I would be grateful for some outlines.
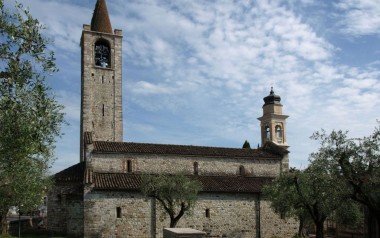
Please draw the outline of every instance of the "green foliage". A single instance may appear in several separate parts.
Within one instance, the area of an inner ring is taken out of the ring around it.
[[[250,144],[246,139],[242,147],[242,148],[251,149]]]
[[[196,180],[182,174],[176,175],[166,175],[162,174],[160,175],[142,175],[142,182],[141,189],[145,196],[151,196],[158,200],[161,205],[170,218],[170,227],[175,227],[180,218],[195,205],[197,199],[197,195],[201,188],[201,184]]]
[[[304,171],[293,170],[280,176],[274,180],[272,184],[264,188],[264,194],[268,197],[271,202],[272,206],[277,213],[287,216],[297,216],[300,221],[299,236],[302,236],[302,225],[309,220],[313,221],[317,228],[317,237],[323,237],[323,222],[338,209],[343,212],[344,211],[348,214],[356,211],[353,203],[348,199],[346,186],[345,182],[337,177],[329,171],[329,165],[326,160],[319,159],[314,153],[314,159],[308,167]]]
[[[60,127],[63,122],[62,106],[57,103],[50,89],[45,81],[46,76],[56,71],[54,53],[47,51],[48,40],[41,33],[43,26],[31,16],[27,9],[20,4],[16,3],[15,9],[9,10],[5,8],[4,1],[0,0],[0,30],[1,34],[0,41],[0,108],[1,112],[0,117],[0,216],[4,218],[10,206],[17,205],[24,211],[29,211],[41,203],[42,194],[50,184],[48,177],[48,170],[53,160],[53,153],[55,138],[60,135]],[[5,228],[2,233],[6,233]]]
[[[350,198],[364,205],[368,208],[370,215],[377,219],[377,230],[380,230],[380,130],[378,126],[371,135],[361,138],[348,138],[347,132],[337,131],[332,131],[329,135],[324,131],[314,133],[312,138],[320,141],[321,147],[316,156],[326,161],[329,165],[329,171],[343,180],[347,186]],[[374,229],[372,224],[369,224],[369,237],[375,237],[376,229]]]

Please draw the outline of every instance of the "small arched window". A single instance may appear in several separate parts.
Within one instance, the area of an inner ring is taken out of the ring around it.
[[[276,138],[277,142],[282,143],[282,133],[281,126],[277,125],[275,128]]]
[[[99,39],[95,44],[94,53],[95,51],[95,65],[104,68],[110,68],[110,59],[111,54],[110,47],[109,43],[105,40],[103,39]]]
[[[265,136],[266,140],[268,140],[269,142],[270,138],[270,130],[269,126],[266,126],[265,129]]]
[[[194,175],[198,175],[199,171],[199,167],[198,162],[194,162],[193,166],[194,168]]]

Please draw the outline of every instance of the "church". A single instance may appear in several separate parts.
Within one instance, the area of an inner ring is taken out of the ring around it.
[[[261,193],[262,187],[289,167],[288,146],[286,140],[286,120],[288,116],[282,113],[281,98],[271,89],[270,94],[264,97],[263,114],[259,118],[261,129],[261,145],[258,149],[244,148],[230,148],[199,146],[123,142],[122,95],[122,30],[112,28],[107,9],[105,0],[97,0],[90,25],[84,23],[81,38],[81,94],[80,135],[80,158],[78,163],[54,175],[55,184],[48,195],[48,229],[54,233],[67,235],[69,237],[107,237],[160,238],[164,227],[169,227],[169,219],[155,199],[146,197],[140,192],[141,174],[176,174],[184,172],[200,182],[202,188],[198,195],[198,199],[193,211],[183,216],[176,226],[192,228],[206,232],[207,237],[241,237],[252,238],[291,237],[297,232],[298,224],[295,219],[282,219],[270,209],[270,204]]]

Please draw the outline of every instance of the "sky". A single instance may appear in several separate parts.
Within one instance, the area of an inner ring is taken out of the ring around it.
[[[280,95],[284,114],[289,115],[287,122],[287,138],[290,154],[290,166],[300,168],[307,167],[309,154],[318,149],[318,142],[309,139],[314,131],[349,130],[349,137],[359,137],[370,135],[378,124],[380,105],[380,0],[235,0],[106,0],[112,27],[123,31],[123,140],[130,142],[195,145],[240,148],[247,139],[254,148],[260,143],[260,122],[256,119],[262,115],[263,97],[268,95],[272,86],[276,94]],[[49,78],[49,82],[59,102],[65,106],[67,124],[62,127],[63,136],[56,141],[56,160],[51,170],[52,174],[79,162],[80,96],[80,48],[79,43],[83,24],[90,24],[96,0],[18,0],[30,9],[33,16],[46,26],[45,35],[53,40],[51,48],[55,53],[60,71]],[[11,5],[14,0],[5,0],[6,4]]]

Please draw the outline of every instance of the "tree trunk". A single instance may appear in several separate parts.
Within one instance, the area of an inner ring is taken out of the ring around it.
[[[303,237],[303,233],[304,219],[300,218],[299,220],[299,224],[298,235],[299,237]]]
[[[170,228],[175,228],[175,227],[177,224],[179,220],[180,219],[170,218]]]
[[[380,214],[377,214],[375,218],[376,220],[376,226],[375,226],[376,228],[374,230],[375,236],[376,238],[380,238]]]
[[[368,212],[367,228],[368,236],[370,238],[380,238],[380,215],[375,215],[375,213],[369,209]]]
[[[324,238],[324,234],[323,231],[324,227],[323,226],[324,222],[317,222],[316,225],[316,238]]]
[[[1,234],[3,235],[7,235],[8,233],[8,227],[7,218],[7,214],[4,215],[4,214],[0,216],[1,222]]]

